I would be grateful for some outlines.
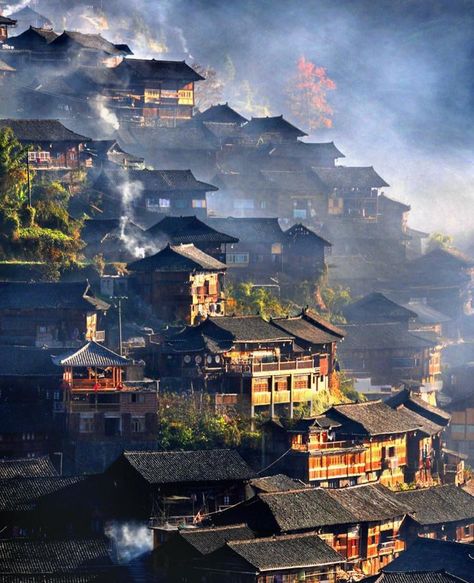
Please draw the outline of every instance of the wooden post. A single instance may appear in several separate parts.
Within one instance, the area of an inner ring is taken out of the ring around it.
[[[294,382],[294,378],[293,374],[290,374],[290,409],[289,414],[290,412],[290,418],[292,419],[294,415],[294,407],[293,396]]]
[[[275,411],[274,408],[274,398],[275,382],[275,378],[273,374],[271,377],[271,395],[270,410],[271,418],[275,417],[274,416]]]

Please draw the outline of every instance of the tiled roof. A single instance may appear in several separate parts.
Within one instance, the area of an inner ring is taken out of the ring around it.
[[[0,60],[0,71],[9,72],[13,72],[17,70],[13,67],[9,65],[2,60]]]
[[[91,311],[95,309],[106,310],[111,306],[90,294],[90,287],[87,282],[57,283],[0,282],[0,309],[17,309],[21,310],[34,309],[73,309]]]
[[[290,334],[278,328],[265,320],[260,316],[234,316],[212,317],[208,318],[201,326],[205,329],[208,335],[212,336],[213,331],[216,338],[222,338],[223,333],[225,338],[230,338],[237,342],[279,341],[288,341],[294,338]]]
[[[12,26],[16,24],[17,20],[13,20],[5,16],[1,15],[0,16],[0,25],[8,25]]]
[[[456,576],[469,583],[474,583],[474,545],[419,537],[402,553],[384,568],[384,573],[417,572],[421,571],[436,572],[444,570],[452,575]]]
[[[166,236],[173,245],[191,243],[195,245],[207,243],[237,243],[239,239],[218,231],[214,229],[194,216],[176,217],[169,216],[164,218],[159,222],[147,230],[147,234],[156,237]]]
[[[452,318],[436,310],[427,304],[423,302],[419,301],[411,301],[403,305],[405,308],[415,313],[417,317],[417,322],[421,324],[426,325],[440,324],[450,322]]]
[[[242,124],[249,121],[228,105],[228,103],[213,105],[204,111],[196,115],[194,119],[197,119],[204,122]]]
[[[58,34],[49,29],[36,28],[31,25],[28,29],[19,35],[8,38],[8,44],[16,49],[27,49],[35,45],[31,44],[39,39],[43,40],[45,45],[51,42],[57,38]]]
[[[162,452],[124,452],[123,457],[149,484],[160,484],[184,482],[197,482],[245,480],[250,479],[253,475],[253,471],[236,451],[224,449],[210,450]]]
[[[131,53],[130,49],[126,50],[117,46],[104,38],[99,34],[87,34],[74,31],[65,31],[55,39],[49,45],[51,49],[60,48],[64,46],[67,48],[72,47],[76,44],[85,49],[100,51],[110,55],[123,55]]]
[[[243,126],[242,130],[244,133],[255,134],[270,133],[279,132],[292,135],[296,137],[303,137],[307,135],[306,133],[290,123],[281,116],[269,117],[252,117],[248,123]]]
[[[40,456],[42,457],[30,458],[8,459],[0,459],[0,480],[4,480],[13,478],[22,477],[34,478],[41,477],[53,477],[58,475],[49,457],[47,456]]]
[[[332,244],[301,223],[298,224],[295,224],[287,230],[286,229],[285,233],[288,239],[292,242],[300,242],[315,241],[324,246],[325,247],[331,247]]]
[[[325,188],[324,184],[314,172],[300,170],[296,171],[277,169],[279,170],[262,170],[262,174],[270,183],[274,190],[283,190],[286,194],[289,190],[293,194],[308,194],[312,195],[324,192]]]
[[[269,511],[281,532],[287,532],[312,529],[319,527],[341,524],[351,524],[356,520],[350,511],[328,495],[327,490],[310,488],[284,492],[259,494],[258,498]]]
[[[53,361],[57,366],[80,367],[95,367],[104,368],[113,366],[120,367],[129,366],[132,362],[128,359],[123,357],[102,345],[92,341],[90,341],[77,350],[73,350],[65,354],[53,357]]]
[[[89,141],[90,138],[85,137],[74,132],[66,128],[59,120],[49,119],[0,119],[0,129],[7,128],[11,128],[19,141],[29,143],[52,142],[62,142],[83,143]]]
[[[51,358],[51,349],[46,349],[27,346],[3,346],[3,352],[9,356],[0,360],[0,377],[59,377],[62,373],[53,364]]]
[[[443,570],[438,572],[421,571],[417,572],[407,572],[389,573],[383,572],[378,575],[362,580],[368,583],[465,583],[465,581]]]
[[[0,407],[0,434],[22,434],[23,432],[42,433],[46,433],[51,434],[55,429],[55,425],[51,409],[43,405],[38,405],[32,406],[31,403],[13,402],[3,402]]]
[[[333,406],[326,413],[331,417],[342,423],[341,433],[348,434],[354,432],[354,434],[377,435],[402,433],[418,429],[419,425],[413,420],[412,416],[407,415],[401,410],[393,409],[383,402],[377,401],[370,401],[368,402],[344,404]]]
[[[218,190],[216,186],[197,180],[191,170],[146,170],[132,170],[128,171],[127,175],[130,180],[141,182],[145,190],[150,191],[164,192],[177,191],[195,191],[208,192]]]
[[[318,566],[339,564],[345,562],[344,558],[321,539],[313,533],[254,539],[249,541],[232,541],[227,543],[227,547],[261,572],[270,571],[277,569],[305,568]]]
[[[341,348],[341,355],[348,351],[411,349],[415,350],[432,347],[436,345],[436,341],[423,338],[416,332],[411,332],[406,329],[406,325],[400,323],[380,322],[378,323],[350,324],[341,326],[345,333],[345,340]]]
[[[365,522],[385,520],[391,518],[407,514],[407,505],[399,501],[392,491],[380,484],[365,485],[339,489],[332,489],[328,490],[328,494],[342,506],[350,511],[357,522]]]
[[[299,489],[305,486],[303,483],[284,474],[277,474],[277,475],[262,477],[253,479],[250,481],[250,485],[257,490],[263,493],[269,493]]]
[[[345,157],[343,153],[335,146],[334,142],[320,143],[298,141],[280,144],[275,145],[269,154],[280,157],[312,159],[317,158],[322,155],[329,158],[332,157],[333,159]]]
[[[80,570],[86,572],[90,569],[113,566],[109,554],[109,544],[106,538],[72,539],[65,540],[15,539],[0,540],[0,571],[5,574],[66,573]]]
[[[402,212],[406,212],[411,210],[411,206],[409,205],[388,197],[383,193],[379,198],[379,204],[381,209],[384,210],[387,208],[393,207],[398,208]]]
[[[202,555],[206,555],[224,546],[227,541],[246,540],[254,538],[254,532],[245,524],[239,524],[229,526],[219,527],[188,529],[184,529],[179,532],[180,536],[190,544]]]
[[[23,477],[0,480],[0,512],[19,512],[33,510],[41,498],[59,493],[60,491],[76,484],[85,479],[82,477],[55,477]]]
[[[159,80],[196,81],[204,80],[204,78],[183,61],[172,61],[149,59],[132,59],[128,58],[121,63],[116,68],[116,72],[125,78],[128,76],[134,80],[147,80],[154,79]]]
[[[130,271],[155,271],[178,272],[213,271],[223,271],[227,269],[226,265],[197,248],[192,244],[175,245],[168,245],[163,249],[154,255],[130,263],[127,267]]]
[[[278,222],[278,218],[239,218],[229,217],[227,218],[213,218],[207,219],[207,223],[212,227],[236,237],[247,243],[267,243],[284,242],[285,235]]]
[[[450,414],[443,410],[430,404],[420,397],[414,394],[411,390],[404,388],[385,400],[385,403],[391,407],[395,408],[401,405],[438,424],[446,426],[451,418]]]
[[[316,318],[312,318],[303,313],[299,316],[283,318],[278,318],[272,319],[272,323],[276,326],[295,337],[298,341],[302,341],[311,345],[316,344],[332,343],[341,340],[343,334],[341,330],[339,333],[328,329],[323,325],[327,323],[321,319],[321,326]]]
[[[439,424],[420,414],[419,413],[408,408],[404,404],[396,408],[397,411],[401,411],[407,419],[411,417],[414,424],[419,425],[421,431],[427,435],[431,436],[439,434],[445,427],[447,423]]]
[[[329,168],[313,168],[314,171],[327,188],[331,190],[337,189],[342,191],[354,188],[378,188],[390,186],[377,174],[373,167],[355,167],[337,166]]]
[[[410,515],[420,524],[425,525],[431,525],[468,520],[474,523],[474,497],[463,489],[454,485],[444,485],[427,488],[397,492],[396,496],[402,504],[411,509]]]
[[[368,323],[391,322],[403,322],[416,318],[416,313],[390,299],[382,293],[377,292],[373,292],[354,302],[346,306],[343,310],[344,315],[349,323]]]
[[[114,569],[112,574],[107,574],[103,572],[95,573],[67,573],[29,574],[0,574],[0,583],[116,583],[123,582],[130,583],[124,572],[120,579],[118,570]]]

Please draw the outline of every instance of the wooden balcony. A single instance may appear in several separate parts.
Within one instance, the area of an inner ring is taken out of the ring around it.
[[[73,400],[69,402],[69,410],[71,413],[84,412],[94,412],[101,413],[115,411],[120,411],[120,403],[93,403]]]
[[[71,386],[71,390],[73,393],[88,392],[93,392],[114,391],[121,390],[117,388],[117,383],[111,379],[107,378],[102,378],[100,379],[73,379]]]
[[[328,467],[310,468],[309,473],[309,480],[320,480],[359,476],[365,474],[365,463],[362,463],[346,465],[347,464],[329,465]]]
[[[293,392],[293,401],[296,402],[308,402],[312,400],[315,395],[315,391],[311,389],[294,389]]]
[[[293,444],[292,449],[299,451],[307,452],[320,451],[325,451],[346,449],[353,448],[358,446],[354,441],[349,441],[346,440],[342,441],[331,441],[319,443]],[[363,446],[359,446],[363,450]]]
[[[300,358],[302,359],[284,360],[279,359],[271,362],[252,361],[231,363],[227,363],[225,369],[227,373],[236,373],[250,376],[255,374],[262,373],[282,372],[287,371],[291,372],[296,371],[312,371],[316,372],[320,371],[313,358]]]

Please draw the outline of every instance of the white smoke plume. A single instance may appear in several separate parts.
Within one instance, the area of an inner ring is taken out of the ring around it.
[[[146,526],[142,524],[129,522],[125,523],[113,522],[106,526],[105,534],[112,539],[116,547],[119,563],[126,563],[142,554],[152,550],[153,544],[153,540],[152,531]]]
[[[31,0],[21,0],[23,1],[13,4],[7,5],[4,7],[3,14],[4,16],[8,16],[15,12],[17,12],[31,5]]]
[[[104,132],[109,134],[113,132],[118,130],[120,126],[119,120],[116,114],[106,106],[106,98],[103,96],[97,96],[93,103],[93,107],[99,116],[100,119],[103,123],[103,128]]]

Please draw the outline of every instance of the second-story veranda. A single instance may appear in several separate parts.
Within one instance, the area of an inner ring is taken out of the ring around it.
[[[78,349],[74,349],[65,354],[53,357],[54,364],[63,368],[63,388],[68,391],[71,399],[75,396],[82,394],[86,395],[121,391],[123,387],[123,379],[124,369],[132,364],[132,361],[93,341],[89,341]]]
[[[207,319],[198,326],[188,327],[178,334],[166,340],[162,345],[161,376],[179,377],[196,387],[216,394],[216,405],[236,405],[252,416],[259,412],[277,413],[293,415],[293,405],[300,403],[311,404],[319,390],[327,387],[327,354],[310,347],[301,347],[294,336],[272,322],[268,322],[259,316],[227,316]]]

